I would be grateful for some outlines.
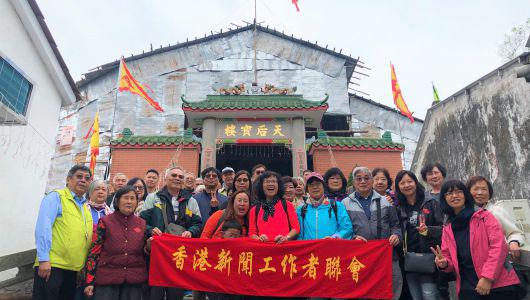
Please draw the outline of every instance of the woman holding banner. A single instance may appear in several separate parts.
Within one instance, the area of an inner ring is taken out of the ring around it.
[[[205,225],[200,238],[222,238],[223,233],[221,229],[223,225],[226,221],[237,221],[242,227],[242,236],[245,237],[248,235],[248,214],[250,206],[250,196],[246,190],[242,190],[232,193],[228,201],[227,208],[216,212],[209,218]]]
[[[250,210],[249,217],[249,236],[262,242],[274,241],[279,244],[296,238],[300,230],[298,219],[294,206],[289,202],[284,199],[284,188],[281,182],[279,173],[267,171],[258,178],[256,193],[258,203]]]
[[[136,299],[140,300],[142,296],[143,284],[147,282],[147,273],[144,249],[146,240],[146,225],[144,220],[134,215],[136,209],[138,205],[138,198],[133,186],[126,186],[116,192],[114,204],[115,212],[100,219],[96,231],[93,236],[93,245],[89,253],[85,267],[87,273],[85,278],[86,286],[84,293],[89,297],[95,295],[95,299]]]

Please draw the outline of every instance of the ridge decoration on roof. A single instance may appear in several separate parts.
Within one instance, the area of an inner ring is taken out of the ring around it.
[[[327,110],[328,106],[327,102],[330,95],[325,94],[325,98],[319,101],[307,100],[301,95],[293,94],[295,95],[207,95],[207,99],[200,101],[187,101],[184,95],[181,96],[182,102],[182,107],[184,111],[216,111],[239,110]]]
[[[316,149],[319,149],[331,147],[333,149],[351,149],[353,148],[359,150],[372,150],[395,151],[404,151],[404,145],[399,143],[395,143],[390,140],[385,138],[379,139],[370,138],[350,137],[323,137],[319,136],[312,144],[310,148],[310,152]]]

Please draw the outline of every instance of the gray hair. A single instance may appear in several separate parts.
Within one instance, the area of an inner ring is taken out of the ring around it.
[[[370,180],[372,177],[372,175],[370,169],[366,167],[356,167],[352,172],[352,176],[355,178],[357,174],[359,174],[360,173],[369,175]]]
[[[105,187],[108,191],[108,185],[106,181],[101,179],[96,179],[98,180],[93,180],[90,184],[88,188],[87,194],[90,199],[92,193],[95,189],[97,187],[101,185],[105,186]]]
[[[116,173],[113,178],[113,183],[114,181],[114,179],[119,176],[125,176],[127,182],[128,180],[128,178],[126,174],[122,173]]]
[[[305,182],[304,178],[303,178],[299,176],[295,176],[297,177],[293,177],[292,179],[298,182],[301,182],[305,184]]]
[[[172,170],[180,170],[184,173],[185,173],[184,169],[179,166],[176,166],[168,168],[165,172],[165,178],[167,178]]]

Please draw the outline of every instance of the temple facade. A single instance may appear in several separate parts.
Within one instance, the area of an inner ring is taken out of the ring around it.
[[[221,167],[230,166],[237,170],[250,168],[257,163],[262,163],[285,175],[299,175],[307,168],[322,172],[333,166],[340,167],[346,175],[356,166],[387,167],[393,175],[403,168],[406,141],[392,128],[386,129],[376,122],[367,126],[355,126],[356,122],[369,120],[371,112],[365,108],[367,103],[373,107],[373,114],[379,117],[381,105],[373,105],[348,93],[348,87],[358,69],[365,68],[358,59],[262,26],[252,24],[247,26],[162,48],[126,58],[127,64],[133,76],[148,87],[152,96],[163,108],[164,112],[157,111],[141,98],[130,93],[116,91],[119,61],[111,62],[89,72],[77,83],[83,99],[62,112],[56,150],[52,163],[48,190],[63,185],[65,171],[74,163],[88,163],[89,139],[85,139],[96,112],[100,114],[100,149],[95,172],[97,177],[107,177],[117,172],[123,172],[130,176],[144,176],[146,169],[155,168],[161,172],[169,166],[179,165],[196,175],[207,166]],[[388,119],[405,124],[408,120],[387,106]],[[356,115],[352,101],[362,101],[363,116]],[[414,126],[421,128],[421,119]]]

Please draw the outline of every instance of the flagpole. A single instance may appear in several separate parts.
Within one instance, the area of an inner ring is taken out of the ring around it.
[[[111,127],[111,135],[109,143],[109,157],[107,163],[107,167],[105,173],[104,179],[106,180],[109,179],[110,175],[110,168],[112,160],[112,150],[111,143],[114,137],[115,118],[116,116],[117,107],[118,99],[117,97],[119,92],[119,88],[117,87],[116,88],[115,99],[113,115]],[[119,79],[121,67],[123,56],[122,56],[119,63],[118,72],[117,86],[120,86],[119,85]]]

